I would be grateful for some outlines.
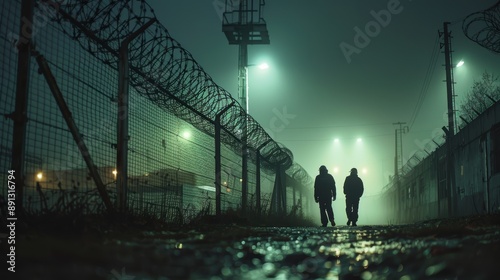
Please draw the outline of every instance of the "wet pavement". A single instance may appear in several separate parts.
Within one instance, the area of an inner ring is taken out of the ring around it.
[[[500,243],[500,227],[496,225],[460,225],[446,228],[439,222],[405,226],[311,227],[248,227],[233,225],[205,226],[197,230],[189,229],[170,231],[143,231],[130,234],[113,233],[104,238],[84,235],[70,237],[38,236],[27,236],[19,240],[19,258],[16,275],[20,279],[318,279],[498,279]]]

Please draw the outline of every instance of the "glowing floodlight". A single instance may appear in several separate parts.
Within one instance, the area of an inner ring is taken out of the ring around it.
[[[267,63],[263,63],[258,66],[258,67],[263,70],[265,70],[269,68],[269,65]]]
[[[191,137],[191,132],[189,131],[184,131],[182,134],[182,138],[186,139],[190,139]]]

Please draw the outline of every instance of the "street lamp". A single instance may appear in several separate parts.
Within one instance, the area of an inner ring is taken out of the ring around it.
[[[456,68],[460,67],[464,65],[464,61],[462,60],[461,60],[457,63]]]
[[[263,63],[258,66],[261,70],[265,70],[269,68],[269,65],[268,64],[264,62],[265,63]]]
[[[259,64],[250,64],[245,67],[245,95],[244,93],[241,97],[243,106],[244,107],[247,114],[249,114],[249,92],[248,87],[249,89],[248,76],[248,69],[249,67],[258,66],[259,69],[264,70],[268,69],[270,67],[269,66],[266,62]]]

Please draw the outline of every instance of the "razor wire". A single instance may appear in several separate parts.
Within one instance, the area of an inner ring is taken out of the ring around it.
[[[500,1],[499,1],[491,7],[483,11],[473,13],[466,17],[462,25],[462,29],[465,35],[471,40],[485,48],[497,53],[500,53]]]
[[[247,131],[247,147],[259,151],[264,160],[263,165],[265,169],[273,169],[277,165],[282,165],[286,170],[293,165],[293,156],[291,151],[274,141],[256,121],[236,102],[229,92],[218,86],[195,60],[192,55],[170,36],[166,28],[159,23],[151,7],[143,0],[116,1],[104,0],[94,0],[82,1],[70,0],[64,2],[59,8],[55,19],[62,31],[80,44],[82,48],[113,69],[118,69],[120,43],[151,20],[156,21],[129,44],[130,84],[140,94],[148,99],[157,106],[192,124],[196,128],[213,137],[214,133],[214,119],[224,109],[229,108],[221,117],[221,125],[224,131],[221,141],[236,151],[241,151],[245,124]]]
[[[289,176],[298,182],[302,183],[302,185],[306,186],[312,184],[312,179],[309,175],[303,168],[303,167],[296,163],[294,163],[286,172]]]
[[[445,139],[443,135],[437,135],[430,140],[419,150],[414,153],[403,166],[399,171],[400,176],[405,176],[411,172],[418,164],[435,152],[435,150],[439,148],[445,144]]]

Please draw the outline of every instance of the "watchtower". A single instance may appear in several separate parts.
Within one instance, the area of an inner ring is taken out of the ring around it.
[[[225,0],[225,11],[223,14],[223,30],[228,40],[229,44],[236,45],[269,44],[270,41],[266,23],[263,17],[263,9],[265,4],[265,0]]]

